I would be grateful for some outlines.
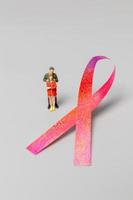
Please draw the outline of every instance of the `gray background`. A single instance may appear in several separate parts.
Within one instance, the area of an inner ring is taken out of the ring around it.
[[[76,1],[64,0],[51,1],[41,0],[0,0],[0,119],[1,123],[0,128],[0,200],[29,200],[46,199],[51,200],[56,199],[61,200],[74,199],[95,200],[99,199],[104,200],[133,200],[133,191],[132,187],[133,183],[133,127],[131,123],[132,117],[132,112],[133,92],[132,88],[133,80],[132,76],[133,70],[132,51],[133,53],[133,2],[130,0],[95,1],[80,0]],[[75,130],[71,130],[65,137],[52,145],[36,157],[26,150],[26,146],[47,129],[76,105],[79,85],[85,66],[91,57],[97,55],[103,55],[108,56],[113,60],[109,61],[100,61],[97,66],[95,73],[95,78],[93,88],[94,92],[107,79],[113,68],[114,63],[117,67],[117,71],[115,83],[109,94],[93,114],[93,153],[92,166],[88,167],[73,167],[73,154]],[[50,113],[47,109],[47,99],[45,87],[42,81],[43,76],[51,65],[55,67],[60,81],[58,87],[58,99],[60,107],[56,112]]]

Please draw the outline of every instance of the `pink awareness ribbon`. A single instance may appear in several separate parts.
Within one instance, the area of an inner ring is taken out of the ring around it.
[[[97,90],[92,96],[92,85],[94,72],[96,65],[96,64],[99,60],[106,59],[110,59],[104,56],[96,56],[91,59],[87,65],[83,74],[82,79],[80,85],[78,96],[78,102],[77,107],[74,108],[44,133],[38,138],[30,144],[27,148],[30,151],[34,154],[38,154],[40,152],[64,134],[71,128],[75,125],[76,127],[75,145],[74,152],[74,165],[78,166],[82,166],[91,165],[92,153],[92,138],[91,129],[92,119],[91,115],[93,110],[99,105],[102,100],[106,95],[110,89],[114,80],[115,76],[115,66],[108,80],[101,86],[99,90]]]

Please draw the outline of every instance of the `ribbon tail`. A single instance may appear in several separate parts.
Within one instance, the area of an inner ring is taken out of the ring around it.
[[[33,154],[37,154],[49,145],[60,137],[67,131],[72,127],[75,125],[76,113],[76,108],[73,109],[60,120],[54,125],[50,128],[38,138],[34,141],[28,146],[27,145],[27,149],[33,153]]]
[[[86,77],[90,74],[90,70],[88,67],[83,75],[83,77],[80,86],[78,103],[76,115],[76,134],[75,139],[74,158],[74,165],[91,165],[92,151],[92,142],[91,119],[92,121],[91,113],[93,109],[95,109],[102,100],[105,97],[109,90],[113,82],[115,75],[115,68],[108,80],[94,95],[94,96],[91,95],[92,83],[92,76],[90,80]],[[93,61],[93,64],[88,66],[92,67],[91,68],[91,72],[93,77],[93,74],[96,62],[94,63]],[[97,61],[102,58],[101,57],[97,57],[93,59]],[[87,87],[87,82],[88,84],[89,90]],[[87,102],[89,98],[89,103],[87,103]]]

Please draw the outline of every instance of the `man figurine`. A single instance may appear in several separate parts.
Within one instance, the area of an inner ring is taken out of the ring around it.
[[[49,67],[49,69],[48,73],[45,74],[43,80],[45,82],[49,81],[49,77],[51,77],[52,76],[55,81],[58,82],[59,81],[56,73],[55,74],[55,70],[54,67]],[[59,108],[59,106],[57,102],[57,94],[55,97],[55,107],[58,108]],[[48,96],[48,109],[50,109],[50,101]]]

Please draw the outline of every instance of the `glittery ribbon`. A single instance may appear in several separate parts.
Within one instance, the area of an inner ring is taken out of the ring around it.
[[[96,56],[91,59],[87,65],[83,74],[82,79],[80,85],[78,96],[78,102],[77,107],[74,108],[56,123],[38,138],[30,144],[27,148],[30,151],[34,154],[38,154],[40,152],[53,142],[63,135],[64,134],[71,128],[75,125],[76,127],[75,145],[74,152],[74,165],[80,166],[79,165],[85,166],[86,165],[91,165],[92,151],[92,137],[91,130],[92,118],[91,116],[92,112],[99,104],[106,95],[111,87],[114,80],[115,74],[115,67],[109,78],[100,88],[99,90],[94,93],[94,95],[92,95],[92,85],[94,72],[96,64],[99,60],[106,59],[110,59],[104,56]]]

